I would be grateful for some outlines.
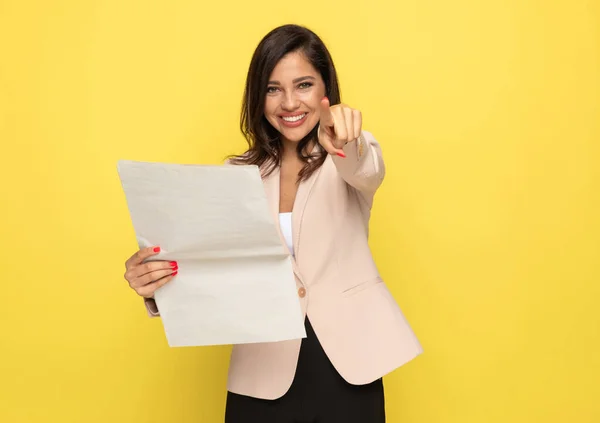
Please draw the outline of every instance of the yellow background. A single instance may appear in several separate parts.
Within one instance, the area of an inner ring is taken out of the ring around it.
[[[245,74],[253,50],[261,37],[274,26],[289,22],[309,25],[326,40],[339,70],[344,102],[363,111],[365,126],[381,141],[389,171],[376,201],[372,225],[372,247],[382,273],[424,346],[425,354],[386,378],[389,423],[600,422],[600,287],[600,2],[591,0],[419,1],[272,2],[262,1],[206,2],[187,0],[156,1],[0,0],[0,255],[2,263],[0,302],[0,422],[221,422],[229,347],[169,349],[159,320],[148,319],[141,303],[123,279],[124,261],[137,247],[116,170],[117,159],[218,164],[227,153],[240,152],[245,145],[238,130],[239,109]]]

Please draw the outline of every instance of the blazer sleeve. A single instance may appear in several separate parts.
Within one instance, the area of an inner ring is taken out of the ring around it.
[[[152,298],[143,298],[146,309],[149,317],[159,317],[160,315],[157,305],[154,299]]]
[[[334,155],[332,159],[341,177],[351,186],[361,193],[367,198],[372,198],[375,193],[382,183],[385,175],[385,168],[379,143],[375,139],[372,134],[366,131],[362,131],[361,136],[357,139],[346,144],[343,149],[345,158]]]

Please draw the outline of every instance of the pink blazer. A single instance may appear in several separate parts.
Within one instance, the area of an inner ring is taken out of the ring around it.
[[[310,178],[299,185],[292,213],[292,228],[295,257],[292,261],[298,295],[303,313],[308,316],[322,346],[335,368],[346,381],[352,384],[367,384],[385,375],[421,354],[423,350],[405,317],[380,276],[368,245],[368,226],[374,194],[383,181],[385,169],[379,144],[369,132],[363,131],[362,136],[344,147],[346,158],[329,156],[321,167]],[[280,342],[234,345],[231,353],[227,389],[235,393],[266,399],[275,399],[284,395],[294,379],[301,339]],[[278,224],[279,202],[279,173],[278,169],[263,180],[274,220]],[[158,315],[155,303],[148,299],[146,303],[150,316]],[[282,246],[289,252],[283,236],[280,231]]]

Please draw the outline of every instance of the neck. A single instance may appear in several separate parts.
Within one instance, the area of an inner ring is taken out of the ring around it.
[[[297,146],[298,144],[282,138],[282,160],[286,161],[293,160],[298,158],[297,151]],[[304,153],[310,153],[313,149],[315,142],[311,141],[305,146]]]

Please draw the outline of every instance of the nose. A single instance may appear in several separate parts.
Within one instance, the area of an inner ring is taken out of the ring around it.
[[[282,109],[289,112],[296,110],[300,106],[300,102],[293,91],[287,91],[282,100]]]

